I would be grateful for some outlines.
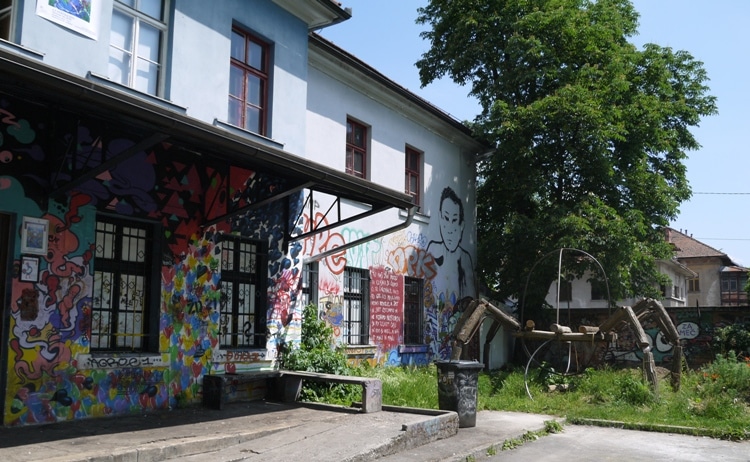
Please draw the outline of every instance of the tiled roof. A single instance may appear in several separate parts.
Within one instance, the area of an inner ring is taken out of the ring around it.
[[[686,234],[672,228],[666,227],[665,232],[667,241],[674,246],[675,254],[676,258],[709,257],[722,257],[729,260],[729,257],[724,253],[697,240]]]

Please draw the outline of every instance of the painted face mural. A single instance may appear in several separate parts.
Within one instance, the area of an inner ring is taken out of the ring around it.
[[[441,198],[439,221],[440,219],[440,232],[443,243],[449,252],[455,252],[459,246],[462,238],[464,224],[462,204],[458,201],[449,196]]]
[[[437,292],[446,294],[453,302],[466,296],[476,296],[474,288],[473,265],[470,254],[461,245],[465,225],[462,201],[450,187],[446,187],[441,193],[439,211],[439,217],[440,241],[434,240],[429,243],[427,251],[432,254],[438,267],[438,275],[436,279]]]

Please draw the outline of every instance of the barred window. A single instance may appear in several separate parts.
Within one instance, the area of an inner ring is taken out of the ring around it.
[[[424,344],[423,304],[423,280],[405,276],[404,283],[404,344],[411,345]]]
[[[301,282],[301,301],[303,307],[312,304],[317,306],[318,302],[318,262],[312,262],[304,265],[302,269]]]
[[[225,236],[222,240],[220,315],[220,343],[222,347],[239,348],[263,348],[266,344],[266,270],[267,252],[266,245],[259,241],[254,241],[235,236]]]
[[[149,286],[154,277],[151,257],[152,253],[154,229],[153,225],[103,216],[98,216],[96,226],[91,338],[91,350],[109,350],[122,349],[141,351],[148,349],[148,337],[150,330],[150,307],[153,303],[154,292]]]
[[[365,345],[369,343],[369,271],[364,269],[350,268],[346,267],[344,271],[344,313],[345,317],[344,321],[345,333],[344,337],[347,344],[352,345]]]

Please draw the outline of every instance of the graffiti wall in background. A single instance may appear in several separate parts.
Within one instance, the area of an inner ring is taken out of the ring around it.
[[[465,244],[469,239],[464,234],[467,218],[464,212],[464,202],[451,187],[445,187],[439,196],[434,198],[438,215],[430,218],[430,226],[413,226],[388,236],[368,241],[364,244],[330,256],[320,262],[318,296],[321,317],[331,325],[340,343],[345,341],[347,324],[343,275],[346,268],[368,269],[370,281],[368,306],[369,310],[369,342],[378,348],[371,363],[381,365],[426,364],[438,358],[448,359],[451,351],[450,336],[460,315],[457,306],[460,299],[467,296],[476,297],[472,257]],[[422,299],[423,333],[422,346],[404,344],[404,277],[421,279],[423,283]],[[329,231],[305,240],[302,255],[307,257],[368,236],[367,230],[348,227],[338,232]],[[316,223],[328,224],[321,212],[313,218]],[[305,229],[309,231],[311,217],[305,216]]]
[[[671,307],[666,309],[676,328],[683,346],[683,355],[689,368],[697,368],[714,360],[717,352],[712,346],[716,329],[725,327],[738,323],[750,323],[750,317],[746,307]],[[643,328],[648,336],[655,362],[664,367],[670,368],[674,347],[665,340],[664,335],[654,322],[645,322]],[[616,357],[619,361],[642,362],[642,352],[637,348],[634,333],[624,329],[616,345],[611,346],[609,352],[611,357]],[[571,313],[571,326],[576,329],[578,325],[599,325],[608,317],[605,310],[583,310],[573,309]]]
[[[17,217],[14,231],[13,281],[9,291],[10,304],[2,308],[10,320],[6,380],[1,386],[5,396],[4,425],[50,422],[166,408],[200,400],[203,374],[261,367],[274,357],[277,339],[283,335],[300,336],[300,311],[296,303],[302,245],[291,245],[283,252],[284,218],[286,202],[274,203],[245,216],[205,228],[201,226],[208,219],[266,198],[283,186],[283,181],[250,170],[217,164],[165,142],[132,154],[77,186],[73,192],[58,198],[49,198],[49,192],[141,142],[137,135],[113,132],[113,127],[74,115],[49,114],[43,107],[0,95],[0,211]],[[160,305],[150,308],[158,310],[158,347],[146,352],[91,353],[91,334],[96,212],[161,224],[160,285]],[[270,333],[267,349],[237,353],[219,348],[221,259],[221,233],[234,233],[268,242],[268,303],[267,326]],[[21,259],[22,217],[46,221],[46,251],[34,258]],[[292,208],[301,206],[301,195],[291,200]],[[20,266],[37,263],[31,271]]]

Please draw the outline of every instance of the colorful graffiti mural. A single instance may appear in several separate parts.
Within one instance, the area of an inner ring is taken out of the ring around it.
[[[688,367],[695,368],[714,360],[716,352],[713,347],[714,333],[716,329],[734,324],[747,322],[748,317],[742,307],[671,307],[667,310],[675,325],[683,347],[683,357]],[[598,361],[613,361],[642,362],[642,350],[637,347],[635,335],[631,329],[625,328],[618,332],[618,338],[616,343],[601,349]],[[666,367],[671,366],[673,346],[665,341],[663,334],[655,322],[645,322],[643,328],[649,339],[655,362]],[[571,313],[571,326],[575,328],[580,325],[599,325],[607,316],[606,312],[573,309]]]
[[[370,278],[370,296],[369,303],[370,341],[378,347],[372,365],[425,364],[437,358],[447,359],[450,355],[450,336],[460,314],[458,301],[465,295],[474,295],[474,274],[471,255],[461,246],[465,224],[462,202],[450,187],[445,187],[438,199],[439,218],[436,222],[439,239],[432,239],[426,234],[407,229],[384,238],[373,239],[323,260],[319,272],[319,306],[321,315],[332,327],[339,342],[344,342],[346,323],[343,308],[343,284],[341,277],[346,267],[368,269]],[[423,279],[424,338],[427,349],[406,348],[403,344],[403,277]],[[368,236],[367,230],[344,226],[339,233],[330,230],[304,240],[302,255],[307,257]],[[323,213],[317,212],[312,217],[304,215],[303,227],[306,231],[322,225],[330,225]],[[384,285],[389,286],[392,293],[385,293]],[[394,291],[394,284],[400,285],[400,291]]]
[[[5,390],[5,425],[49,422],[166,408],[199,400],[203,374],[264,366],[275,356],[276,340],[282,336],[300,337],[301,308],[296,305],[302,245],[293,243],[285,251],[284,232],[295,224],[284,222],[282,217],[299,215],[302,194],[204,229],[200,225],[207,220],[268,198],[284,187],[282,180],[258,172],[211,161],[168,143],[157,143],[139,152],[130,152],[141,140],[97,121],[74,114],[63,116],[0,94],[0,188],[2,212],[48,220],[48,251],[40,258],[38,281],[21,281],[18,246],[12,263],[15,272],[10,294],[12,304],[4,309],[11,319]],[[159,223],[164,233],[156,238],[162,242],[160,294],[158,348],[148,352],[91,352],[90,338],[96,213],[105,212]],[[270,334],[267,349],[239,353],[219,347],[220,235],[232,233],[268,242],[267,327]],[[58,200],[50,200],[47,192],[124,153],[129,153]]]

